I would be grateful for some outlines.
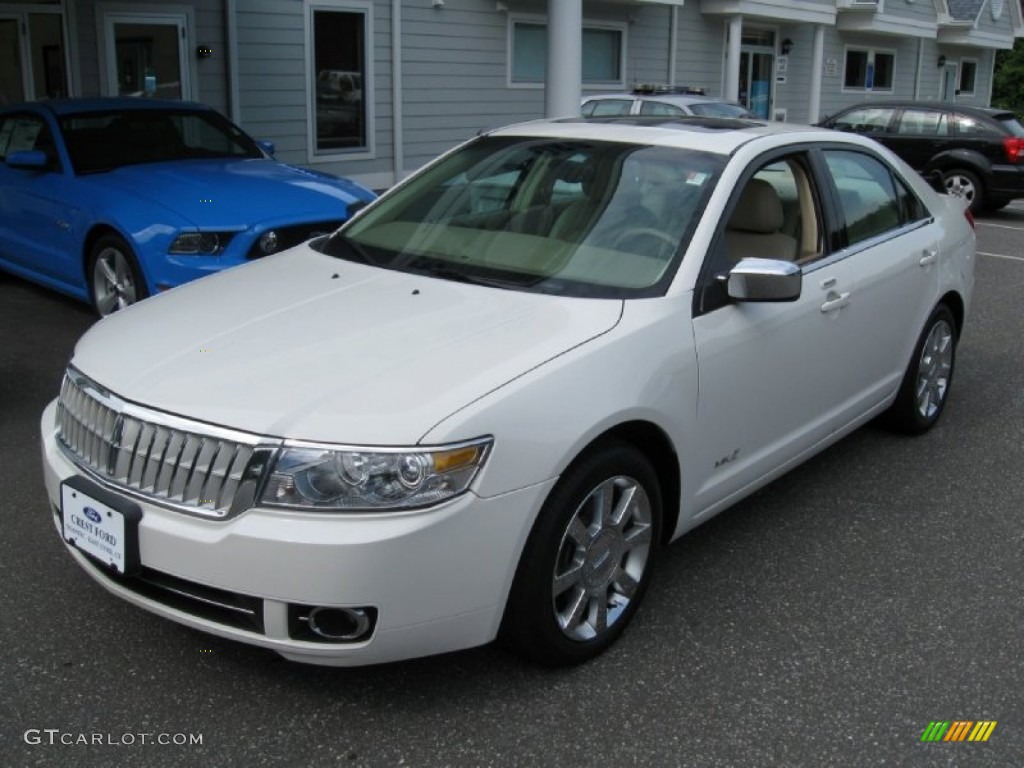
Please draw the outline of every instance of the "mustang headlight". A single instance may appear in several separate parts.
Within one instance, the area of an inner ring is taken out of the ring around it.
[[[231,238],[233,233],[201,232],[183,232],[178,235],[169,248],[169,253],[177,255],[215,255],[221,252]]]
[[[486,460],[492,441],[491,437],[443,446],[387,450],[290,444],[280,449],[260,501],[264,505],[330,511],[383,511],[421,507],[439,503],[464,492]]]

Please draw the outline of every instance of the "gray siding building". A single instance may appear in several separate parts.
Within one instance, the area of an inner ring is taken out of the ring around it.
[[[581,93],[625,90],[637,83],[685,85],[738,101],[763,118],[811,123],[849,104],[878,98],[933,99],[984,105],[990,102],[995,52],[1024,34],[1020,0],[188,0],[175,4],[139,0],[38,0],[0,4],[0,50],[11,51],[0,63],[0,99],[8,102],[57,96],[148,95],[204,101],[232,117],[254,136],[275,142],[279,159],[348,176],[381,189],[484,128],[571,111]]]

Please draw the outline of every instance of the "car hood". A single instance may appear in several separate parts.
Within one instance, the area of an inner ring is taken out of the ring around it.
[[[267,159],[211,159],[147,164],[123,167],[109,172],[85,177],[91,186],[149,200],[177,213],[198,227],[217,227],[251,225],[260,222],[299,218],[303,221],[347,218],[349,204],[357,200],[372,199],[373,193],[349,180],[324,175]]]
[[[415,444],[440,420],[528,371],[613,328],[621,317],[622,301],[554,297],[472,285],[379,269],[332,258],[305,246],[206,278],[143,301],[100,322],[79,341],[72,364],[99,384],[127,400],[186,417],[265,435],[366,445]]]

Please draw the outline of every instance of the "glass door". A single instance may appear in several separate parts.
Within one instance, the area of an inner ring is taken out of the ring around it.
[[[26,70],[23,59],[23,53],[24,49],[19,29],[20,18],[16,16],[1,16],[0,21],[0,88],[0,105],[17,103],[25,100],[27,89],[25,85]]]
[[[30,100],[68,96],[67,77],[62,14],[46,12],[41,12],[0,14],[0,105]]]
[[[774,65],[774,52],[742,50],[740,58],[740,71],[739,98],[742,105],[758,118],[769,120],[771,113],[771,94]]]
[[[953,102],[955,99],[958,69],[956,63],[950,64],[946,63],[943,68],[941,90],[942,88],[941,101]]]
[[[183,15],[167,14],[106,14],[105,19],[106,66],[107,72],[106,93],[110,95],[149,97],[171,99],[190,99],[191,93],[186,52],[186,20]]]

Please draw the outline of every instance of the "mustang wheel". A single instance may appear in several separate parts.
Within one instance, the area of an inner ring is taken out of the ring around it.
[[[977,175],[970,171],[963,169],[955,169],[943,172],[944,182],[949,194],[964,198],[972,214],[978,214],[985,208],[985,193],[982,184]]]
[[[662,504],[657,477],[648,460],[633,445],[617,441],[604,444],[575,462],[556,485],[541,512],[524,549],[504,617],[501,635],[515,650],[536,661],[553,666],[579,663],[598,655],[616,639],[634,615],[646,589],[660,535]]]
[[[887,415],[890,424],[901,431],[913,434],[924,433],[938,421],[947,400],[954,369],[957,335],[955,319],[946,305],[940,303],[932,313],[919,338],[896,400]]]
[[[90,253],[89,266],[89,287],[93,305],[100,317],[105,317],[146,297],[147,291],[130,247],[121,237],[114,235],[105,235],[98,240]]]

